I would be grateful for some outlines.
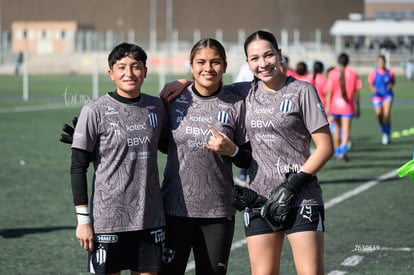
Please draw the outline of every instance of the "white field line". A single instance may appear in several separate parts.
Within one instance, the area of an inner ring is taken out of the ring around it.
[[[365,183],[361,185],[332,199],[325,203],[325,210],[330,208],[344,201],[365,191],[381,182],[397,176],[397,168],[381,176],[374,180]],[[231,251],[243,247],[246,243],[246,239],[241,240],[237,241],[232,244]],[[196,262],[192,261],[187,264],[186,272],[194,270]]]
[[[383,181],[387,180],[396,176],[397,176],[397,170],[393,170],[388,173],[381,176],[375,180],[370,181],[363,184],[347,192],[346,192],[339,196],[332,199],[325,203],[325,209],[329,209],[331,207],[335,206],[335,205],[352,197],[361,193]]]
[[[378,250],[383,251],[394,251],[409,252],[414,251],[414,248],[406,247],[396,248],[386,247],[382,247]],[[372,252],[371,250],[370,252]]]
[[[1,107],[0,110],[0,114],[15,113],[26,112],[39,111],[52,110],[56,110],[66,108],[77,108],[83,105],[78,104],[55,103],[50,103],[52,104],[36,105],[19,106],[11,107]]]
[[[361,253],[372,253],[376,251],[384,251],[405,252],[409,252],[414,251],[414,248],[406,247],[393,248],[391,247],[382,247],[378,248],[365,248],[361,250],[356,250],[356,252]],[[350,267],[356,266],[361,263],[364,257],[364,256],[357,255],[353,255],[345,259],[341,264],[343,266],[352,266]],[[342,275],[347,274],[347,272],[338,270],[334,270],[330,272],[329,271],[328,275]]]
[[[395,248],[391,247],[382,247],[376,248],[372,247],[370,248],[364,248],[360,250],[355,250],[356,252],[361,253],[371,253],[377,251],[386,251],[403,252],[409,252],[414,251],[414,248],[406,247],[399,247]]]
[[[345,259],[341,264],[343,266],[355,266],[359,264],[363,259],[365,257],[358,255],[354,255]]]
[[[340,271],[334,270],[336,271],[332,271],[327,274],[328,275],[344,275],[348,272]]]

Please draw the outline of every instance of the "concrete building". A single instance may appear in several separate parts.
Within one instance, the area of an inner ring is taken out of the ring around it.
[[[0,65],[5,60],[10,61],[15,53],[25,47],[31,59],[31,66],[40,68],[75,68],[79,71],[82,66],[69,64],[73,59],[66,54],[73,51],[82,64],[88,64],[83,71],[90,72],[89,64],[93,63],[92,51],[104,56],[115,45],[123,41],[137,43],[147,50],[150,57],[149,64],[159,67],[163,64],[167,67],[185,67],[188,52],[194,41],[204,37],[215,37],[224,43],[234,67],[230,67],[228,71],[235,71],[243,60],[242,43],[248,34],[258,29],[266,29],[272,31],[277,37],[284,52],[290,55],[292,65],[299,60],[311,61],[317,59],[321,60],[328,64],[335,60],[335,56],[338,51],[347,50],[352,54],[355,45],[361,42],[366,48],[371,41],[381,43],[390,37],[379,36],[365,41],[353,26],[345,35],[332,33],[331,29],[335,22],[346,22],[359,16],[360,20],[377,18],[412,19],[414,12],[414,0],[354,0],[350,1],[336,0],[212,0],[208,1],[168,0],[121,0],[117,1],[103,0],[74,0],[70,1],[58,0],[0,0]],[[414,38],[408,34],[401,39],[395,35],[391,39],[409,42]],[[362,60],[362,55],[358,55],[356,60],[361,64],[367,62]],[[370,55],[364,53],[363,58],[372,59]],[[62,65],[56,63],[61,60],[68,60]],[[55,58],[48,57],[52,53],[59,55]]]
[[[27,51],[28,54],[33,55],[56,53],[70,53],[74,52],[75,44],[75,37],[78,30],[78,25],[76,21],[14,21],[11,26],[12,42],[12,52],[22,52]]]
[[[177,0],[121,0],[117,1],[107,0],[73,0],[69,1],[61,0],[0,0],[0,18],[2,31],[10,31],[14,21],[74,21],[80,26],[87,26],[99,32],[113,31],[122,33],[124,40],[133,32],[134,38],[142,44],[149,45],[151,39],[157,42],[167,41],[174,32],[178,35],[179,40],[193,41],[194,33],[203,37],[214,36],[221,32],[223,41],[238,43],[241,29],[247,34],[258,29],[268,29],[278,35],[284,29],[290,34],[299,29],[304,40],[312,39],[315,33],[315,29],[320,29],[322,42],[330,42],[329,29],[336,20],[347,18],[349,13],[363,13],[364,7],[364,0],[345,1],[341,0],[264,0],[253,1],[247,0],[221,0],[199,1]],[[293,40],[293,34],[288,39]]]
[[[414,0],[396,0],[392,1],[388,0],[365,0],[364,15],[365,19],[386,19],[391,20],[389,19],[396,20],[414,20]]]

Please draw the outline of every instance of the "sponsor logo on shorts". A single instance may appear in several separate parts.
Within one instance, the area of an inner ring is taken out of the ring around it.
[[[164,241],[165,239],[165,231],[161,228],[162,229],[158,229],[154,231],[151,231],[150,234],[154,236],[154,243],[159,243]]]
[[[171,249],[167,248],[164,248],[163,251],[163,255],[162,259],[164,263],[169,263],[174,259],[175,255],[175,251]]]
[[[95,237],[95,241],[99,243],[114,243],[118,242],[118,236],[116,235],[96,235]]]
[[[306,206],[302,206],[300,212],[300,213],[302,216],[302,218],[309,220],[310,223],[312,223],[312,206],[308,206],[308,205]]]
[[[220,267],[226,270],[227,269],[227,265],[224,263],[219,262],[217,266],[220,268]]]
[[[96,262],[100,265],[104,264],[106,261],[107,252],[106,251],[102,246],[101,247],[100,245],[96,251],[96,255],[95,253],[96,258]]]

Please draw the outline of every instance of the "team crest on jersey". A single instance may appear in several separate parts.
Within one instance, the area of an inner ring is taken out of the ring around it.
[[[287,113],[291,112],[293,105],[292,101],[290,99],[286,99],[282,101],[280,105],[280,111],[283,113]]]
[[[150,125],[154,128],[157,126],[158,122],[157,114],[155,113],[149,113],[148,116]]]
[[[229,122],[229,114],[225,111],[221,111],[219,112],[218,113],[218,119],[221,123],[226,124],[230,123]]]

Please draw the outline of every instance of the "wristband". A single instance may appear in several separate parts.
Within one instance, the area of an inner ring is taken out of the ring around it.
[[[239,150],[239,148],[237,145],[236,148],[235,152],[231,155],[230,156],[230,157],[234,157],[238,154]]]
[[[89,224],[91,223],[90,220],[89,212],[87,208],[88,207],[77,207],[76,210],[78,224]]]

